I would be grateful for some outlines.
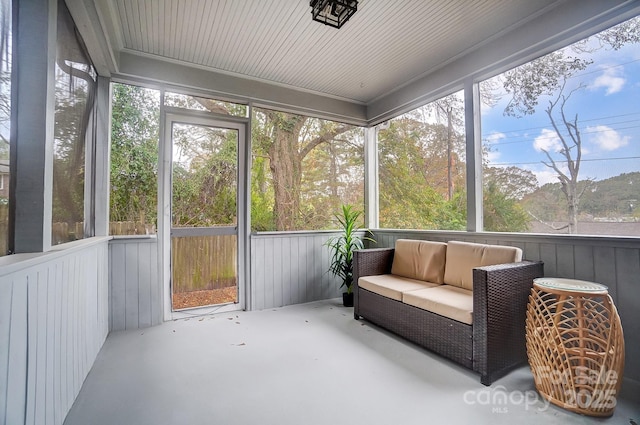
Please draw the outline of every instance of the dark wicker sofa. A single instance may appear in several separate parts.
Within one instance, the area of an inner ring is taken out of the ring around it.
[[[473,308],[471,325],[395,300],[358,286],[359,277],[391,274],[395,248],[357,250],[354,255],[354,315],[356,319],[363,318],[481,374],[481,383],[488,385],[518,366],[526,362],[525,327],[526,306],[534,278],[543,276],[543,263],[525,261],[473,268]]]

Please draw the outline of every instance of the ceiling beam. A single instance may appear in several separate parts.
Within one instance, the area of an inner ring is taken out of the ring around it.
[[[112,73],[117,71],[117,53],[119,49],[114,49],[105,35],[107,33],[103,27],[103,21],[100,17],[100,14],[91,0],[65,0],[67,6],[87,48],[90,57],[99,75],[105,77],[109,77]]]
[[[124,51],[120,55],[120,72],[116,77],[126,80],[127,76],[152,82],[176,85],[210,93],[214,97],[244,103],[252,103],[257,106],[295,112],[362,126],[367,124],[365,105],[301,90],[213,71],[197,67],[191,67],[147,55],[139,55]]]

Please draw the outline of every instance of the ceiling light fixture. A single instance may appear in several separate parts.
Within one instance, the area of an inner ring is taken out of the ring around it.
[[[312,8],[312,15],[314,20],[339,29],[357,11],[357,0],[311,0],[310,5]]]

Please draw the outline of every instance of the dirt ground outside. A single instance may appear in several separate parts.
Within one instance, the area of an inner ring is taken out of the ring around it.
[[[174,310],[178,310],[188,308],[220,304],[237,302],[237,286],[233,286],[219,289],[203,290],[178,293],[174,293],[172,300]]]

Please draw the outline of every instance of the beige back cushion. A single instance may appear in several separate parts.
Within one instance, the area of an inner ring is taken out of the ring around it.
[[[391,273],[395,275],[439,284],[443,283],[447,244],[440,242],[398,239],[395,246],[395,250]]]
[[[470,290],[473,290],[473,268],[484,266],[509,263],[521,261],[522,257],[522,250],[516,247],[489,245],[454,241],[450,241],[447,248],[446,263],[444,278],[444,283]]]

